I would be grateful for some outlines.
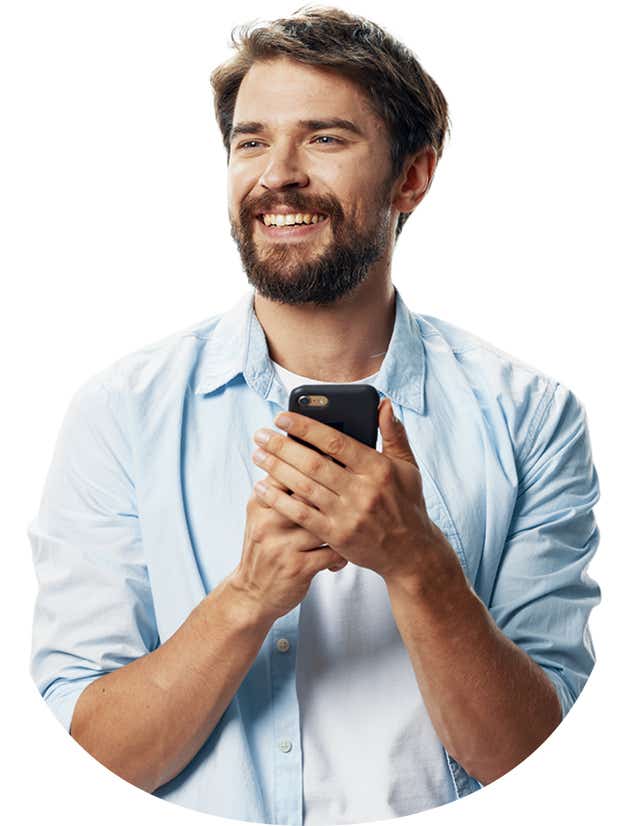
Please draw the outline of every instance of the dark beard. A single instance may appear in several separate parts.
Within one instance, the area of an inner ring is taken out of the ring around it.
[[[298,191],[292,191],[276,202],[270,193],[250,204],[246,203],[240,208],[239,225],[231,219],[231,234],[238,247],[243,267],[250,283],[264,297],[282,304],[297,305],[312,303],[318,306],[331,304],[354,289],[366,279],[371,265],[385,252],[389,239],[389,205],[383,201],[387,192],[382,190],[376,212],[378,222],[365,233],[350,223],[346,224],[342,208],[336,199],[331,197],[314,198],[310,205]],[[331,223],[332,241],[322,254],[310,253],[309,260],[292,265],[294,257],[303,255],[302,245],[276,242],[259,257],[253,237],[256,212],[269,212],[269,208],[284,204],[301,213],[320,212],[328,216]]]

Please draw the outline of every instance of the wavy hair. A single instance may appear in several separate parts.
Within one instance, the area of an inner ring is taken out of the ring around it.
[[[335,70],[357,84],[367,96],[374,111],[383,121],[390,135],[392,183],[401,175],[406,157],[427,146],[433,147],[440,159],[450,126],[447,102],[438,85],[422,67],[411,50],[373,22],[336,8],[310,5],[301,7],[290,17],[267,22],[255,20],[233,28],[230,45],[236,53],[212,72],[210,80],[213,89],[215,113],[228,158],[230,154],[230,136],[237,93],[244,76],[255,62],[283,56],[307,64]],[[397,238],[411,213],[400,213],[396,229]]]

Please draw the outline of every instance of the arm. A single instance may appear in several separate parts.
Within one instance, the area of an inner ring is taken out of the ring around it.
[[[31,673],[39,691],[64,726],[81,745],[114,772],[149,792],[168,780],[188,763],[218,722],[256,656],[271,624],[258,615],[231,581],[225,580],[198,604],[174,635],[160,645],[134,490],[131,453],[120,395],[98,381],[90,381],[74,396],[61,428],[38,514],[28,528],[39,587],[34,613]]]
[[[438,531],[437,542],[429,553],[436,566],[425,566],[426,579],[401,578],[387,583],[396,621],[411,658],[431,718],[446,749],[475,778],[486,784],[510,770],[546,739],[574,703],[593,667],[594,655],[587,625],[590,609],[600,601],[600,589],[585,571],[598,545],[598,532],[592,509],[599,497],[598,481],[591,454],[585,411],[571,391],[557,384],[536,431],[522,450],[526,458],[520,463],[519,493],[487,609],[468,585],[443,535]]]
[[[431,588],[406,580],[386,582],[395,620],[408,651],[425,704],[438,736],[446,749],[471,775],[486,785],[509,771],[537,748],[562,720],[562,711],[554,686],[539,666],[498,629],[488,611],[469,586],[451,549],[456,566],[446,564],[446,576],[435,580]],[[430,552],[441,556],[449,554],[439,546]]]
[[[231,577],[226,577],[194,610],[175,634],[156,650],[96,680],[81,694],[74,711],[70,734],[97,760],[132,784],[150,793],[174,777],[190,762],[214,729],[255,659],[272,623],[252,611]]]

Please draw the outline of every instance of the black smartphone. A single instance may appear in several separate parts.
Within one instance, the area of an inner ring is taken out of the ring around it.
[[[380,394],[371,384],[306,384],[294,388],[289,395],[289,410],[314,419],[338,430],[372,448],[376,448],[378,432],[378,408],[380,401]],[[290,438],[326,456],[326,454],[314,445],[308,443],[298,437],[288,434]],[[338,464],[344,468],[343,463],[331,457]]]

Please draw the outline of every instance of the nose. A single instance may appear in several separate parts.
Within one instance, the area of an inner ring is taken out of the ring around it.
[[[304,187],[308,185],[309,181],[308,175],[302,168],[299,157],[293,148],[286,146],[277,147],[273,146],[267,156],[267,162],[259,181],[260,185],[267,189],[276,190],[293,186]]]

